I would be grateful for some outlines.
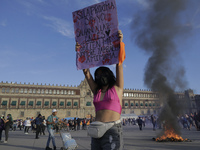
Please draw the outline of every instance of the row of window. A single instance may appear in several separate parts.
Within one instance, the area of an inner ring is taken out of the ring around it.
[[[156,103],[150,104],[152,103],[147,103],[143,104],[145,103],[139,103],[141,104],[137,103],[133,104],[135,103],[130,103],[130,106],[147,106],[145,107],[150,106],[150,107],[153,106],[159,106],[161,105],[157,103],[156,105]],[[12,101],[11,104],[12,106],[16,106],[17,105],[17,101]],[[24,106],[26,103],[26,101],[21,101],[19,105]],[[49,101],[45,101],[44,104],[44,106],[48,106],[50,105]],[[29,101],[28,105],[31,106],[33,106],[34,102],[35,101]],[[66,104],[66,106],[72,106],[72,102],[68,101]],[[37,101],[36,104],[38,106],[39,106],[43,103],[41,101]],[[55,101],[53,101],[52,104],[52,106],[57,106],[57,102]],[[6,104],[7,106],[7,101],[3,101],[1,105],[5,106]],[[60,106],[64,106],[64,102],[62,100],[59,104]],[[91,102],[87,102],[86,105],[86,106],[90,106],[92,105]],[[78,102],[74,102],[73,105],[74,106],[78,106]],[[124,103],[124,106],[129,106],[129,104],[128,103]]]
[[[124,93],[123,96],[125,97],[129,97],[142,98],[159,98],[159,95],[157,94],[152,94],[138,93]],[[182,99],[186,96],[182,95],[177,95],[179,94],[175,95],[178,97],[176,98]]]
[[[43,89],[35,89],[19,88],[10,88],[12,89],[8,88],[2,88],[2,93],[11,93],[9,92],[14,93],[19,93],[23,94],[23,93],[27,94],[25,93],[34,94],[55,94],[70,95],[74,95],[77,93],[73,90],[59,90]]]
[[[17,101],[12,101],[11,104],[12,106],[16,106],[17,105]],[[29,106],[33,106],[34,105],[34,101],[29,101],[28,104]],[[24,106],[26,103],[26,101],[21,101],[19,104],[19,105]],[[41,106],[42,104],[42,102],[41,101],[37,101],[36,104],[37,106]],[[44,106],[49,106],[50,105],[49,101],[45,101],[44,104]],[[72,102],[68,101],[66,104],[66,106],[72,106]],[[52,106],[57,106],[58,104],[56,101],[53,101],[52,104]],[[6,106],[7,106],[7,101],[3,101],[1,105]],[[60,106],[64,106],[64,102],[62,100],[59,104],[59,107]],[[78,106],[78,102],[75,102],[74,101],[73,106]],[[91,106],[91,102],[88,102],[87,101],[86,106]]]
[[[133,104],[135,103],[130,103],[130,106],[147,106],[145,107],[151,106],[149,107],[154,106],[160,106],[160,104],[156,103],[150,104],[152,103],[147,103],[143,104],[145,103],[139,103],[141,104],[137,103]],[[124,103],[124,106],[129,106],[129,104],[128,103]]]
[[[158,94],[146,94],[140,93],[142,94],[138,93],[124,93],[123,96],[126,97],[134,97],[147,98],[158,98],[159,97]]]

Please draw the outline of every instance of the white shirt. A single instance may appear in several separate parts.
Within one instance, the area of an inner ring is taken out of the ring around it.
[[[31,126],[31,124],[30,120],[25,120],[24,125],[27,126]]]
[[[43,123],[45,127],[46,125],[46,120],[43,120]]]

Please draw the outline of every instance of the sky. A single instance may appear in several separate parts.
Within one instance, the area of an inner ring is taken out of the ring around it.
[[[81,70],[77,70],[76,65],[76,61],[75,42],[72,12],[102,1],[104,0],[0,0],[0,81],[6,82],[29,83],[68,85],[78,86],[83,79],[84,81],[84,76]],[[143,82],[144,75],[144,71],[149,55],[147,54],[136,45],[131,25],[135,15],[142,10],[146,10],[150,9],[149,0],[116,0],[118,16],[119,26],[123,33],[124,37],[123,42],[125,43],[126,53],[126,59],[123,64],[124,70],[124,88],[135,89],[147,89]],[[186,72],[185,76],[188,84],[184,89],[192,89],[195,94],[200,94],[200,87],[199,83],[200,71],[199,67],[200,63],[200,8],[200,0],[189,0],[186,10],[183,12],[182,17],[183,23],[191,28],[190,33],[185,35],[181,38],[176,40],[176,45],[177,49],[180,53],[178,61],[185,67]],[[115,73],[115,66],[113,65],[109,68]],[[91,68],[91,73],[93,74],[96,68]]]

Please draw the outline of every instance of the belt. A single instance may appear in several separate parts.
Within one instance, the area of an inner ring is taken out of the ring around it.
[[[117,124],[121,123],[121,120],[117,120],[118,121],[105,122],[108,123],[112,123]]]

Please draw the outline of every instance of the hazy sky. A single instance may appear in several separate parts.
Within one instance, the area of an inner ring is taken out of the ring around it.
[[[102,2],[104,0],[0,0],[0,81],[17,82],[27,83],[52,84],[79,85],[84,78],[82,71],[77,71],[75,60],[76,58],[74,33],[72,16],[72,12],[83,8],[98,2]],[[118,13],[119,27],[122,31],[124,35],[124,42],[126,46],[126,59],[124,62],[124,74],[125,84],[124,88],[139,89],[146,89],[143,80],[144,69],[149,56],[135,44],[134,37],[131,27],[131,23],[134,19],[135,14],[139,12],[137,11],[150,9],[149,0],[116,0]],[[186,79],[188,83],[187,88],[193,89],[195,93],[200,94],[200,87],[199,83],[200,71],[199,67],[200,63],[200,0],[189,0],[186,11],[182,15],[183,24],[191,29],[190,33],[176,40],[177,48],[180,53],[180,57],[176,60],[185,66],[186,74]],[[114,65],[109,67],[114,71],[116,71]],[[94,67],[91,71],[93,73],[95,69]]]

